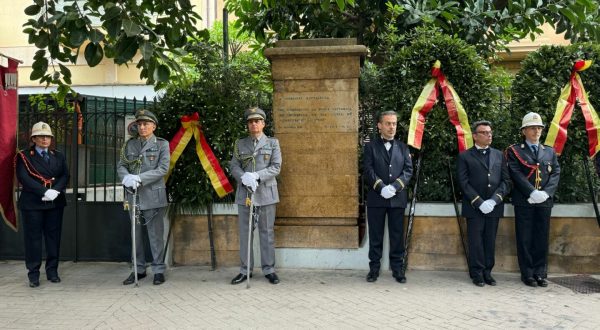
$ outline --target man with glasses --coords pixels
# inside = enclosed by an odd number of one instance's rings
[[[533,287],[539,286],[546,287],[548,251],[549,222],[553,205],[553,197],[558,185],[560,174],[560,169],[554,149],[540,143],[541,132],[545,126],[539,114],[530,111],[522,119],[521,133],[524,137],[523,143],[511,145],[506,151],[509,172],[515,188],[512,193],[512,201],[515,213],[515,224],[518,261],[521,273],[521,279],[525,285]]]
[[[490,147],[492,140],[492,129],[490,121],[478,121],[473,124],[472,129],[474,143],[473,147],[458,155],[458,178],[463,194],[462,211],[467,220],[468,243],[469,253],[469,273],[473,283],[477,286],[482,287],[486,284],[495,286],[496,282],[490,273],[495,263],[495,243],[499,219],[503,216],[504,210],[503,198],[508,194],[510,187],[510,181],[507,166],[501,151]]]

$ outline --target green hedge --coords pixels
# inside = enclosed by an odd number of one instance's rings
[[[389,54],[387,61],[378,69],[367,65],[362,73],[361,94],[361,108],[366,113],[360,116],[370,122],[369,125],[375,134],[375,115],[378,111],[393,110],[397,112],[399,123],[397,137],[405,142],[407,138],[411,111],[424,86],[431,77],[431,67],[437,59],[442,63],[442,71],[455,88],[468,115],[470,123],[485,119],[493,122],[495,133],[506,131],[513,121],[498,110],[497,106],[500,94],[494,85],[487,63],[477,55],[475,49],[459,39],[430,30],[421,30],[412,36],[406,47],[388,46],[399,51]],[[439,201],[449,201],[453,198],[448,174],[447,159],[450,162],[453,174],[458,149],[455,129],[449,121],[447,112],[442,99],[428,114],[423,141],[424,157],[422,161],[422,168],[419,195],[420,200]],[[504,149],[508,141],[502,134],[495,134],[494,145]],[[364,81],[376,86],[365,86]],[[407,41],[401,40],[403,44]]]
[[[552,121],[561,90],[569,80],[574,62],[579,59],[590,59],[594,61],[592,66],[580,74],[591,103],[596,106],[596,110],[600,110],[600,68],[598,64],[600,59],[600,47],[592,44],[577,44],[569,46],[545,46],[529,54],[522,64],[522,68],[518,73],[513,84],[512,93],[511,116],[519,118],[531,111],[539,113],[542,117],[546,126],[542,138],[544,142],[548,129],[549,123]],[[588,143],[583,115],[580,108],[576,105],[568,130],[568,138],[562,154],[558,159],[561,166],[561,177],[555,200],[565,203],[582,202],[590,202],[590,198],[585,173],[583,169],[583,161],[589,161],[590,169],[594,170],[592,163],[588,159]],[[597,187],[597,176],[592,172],[592,177]],[[522,140],[516,131],[514,141]]]
[[[241,137],[247,135],[243,114],[244,110],[251,106],[258,105],[270,109],[270,90],[264,90],[270,86],[263,83],[269,79],[269,63],[263,57],[242,56],[232,59],[229,66],[224,66],[218,45],[208,44],[196,44],[194,50],[198,79],[189,86],[173,86],[160,98],[157,108],[159,127],[156,134],[170,140],[180,128],[180,116],[199,112],[201,128],[216,157],[230,179],[231,184],[235,187],[235,182],[229,174],[228,167],[232,154],[234,142]],[[209,179],[201,165],[195,150],[195,140],[192,139],[178,161],[167,184],[169,197],[179,211],[192,211],[206,208],[211,203],[220,201],[232,202],[231,195],[222,200],[218,197],[210,183]]]

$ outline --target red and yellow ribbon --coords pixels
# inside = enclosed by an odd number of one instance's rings
[[[181,127],[170,142],[170,152],[171,156],[169,170],[164,180],[167,181],[174,168],[177,161],[185,149],[193,135],[196,141],[196,152],[204,169],[209,177],[210,181],[218,196],[222,198],[233,191],[232,187],[224,172],[206,140],[204,135],[200,128],[199,119],[199,115],[197,112],[190,116],[183,116],[181,119]]]
[[[472,136],[466,112],[461,103],[460,98],[449,81],[445,77],[441,70],[441,63],[437,59],[431,71],[432,77],[425,86],[412,110],[407,144],[417,149],[421,149],[422,140],[426,117],[437,101],[440,89],[443,94],[450,122],[456,128],[459,151],[463,151],[469,148],[473,145]]]
[[[577,60],[574,65],[569,81],[563,88],[559,99],[557,103],[555,114],[549,129],[545,144],[553,147],[559,156],[562,152],[567,139],[567,130],[574,108],[578,100],[585,119],[586,130],[588,135],[589,151],[590,157],[594,156],[600,149],[599,138],[600,120],[588,97],[578,72],[584,71],[592,65],[592,60]]]

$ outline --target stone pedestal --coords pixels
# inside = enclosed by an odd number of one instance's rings
[[[360,58],[366,54],[366,47],[356,44],[355,39],[312,39],[303,40],[279,41],[275,48],[267,49],[264,54],[271,60],[274,85],[273,106],[273,120],[276,136],[280,142],[283,160],[279,182],[280,202],[277,209],[276,232],[276,247],[353,248],[358,247],[358,129],[358,80],[360,73]]]

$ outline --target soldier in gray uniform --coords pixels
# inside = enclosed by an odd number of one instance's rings
[[[250,135],[235,142],[234,153],[230,163],[230,170],[237,182],[235,202],[238,207],[238,216],[241,266],[239,274],[232,280],[230,284],[240,284],[253,274],[247,274],[248,232],[248,225],[250,209],[247,202],[253,196],[254,211],[258,216],[258,228],[260,239],[260,246],[262,270],[269,282],[273,284],[279,283],[279,279],[275,272],[274,227],[276,204],[279,200],[276,177],[280,172],[282,159],[278,139],[266,136],[263,132],[266,116],[262,109],[256,107],[245,110],[244,115]],[[250,269],[253,269],[253,262],[251,253]]]
[[[142,232],[142,226],[146,226],[152,255],[152,269],[154,276],[153,285],[159,285],[165,282],[164,272],[166,268],[163,259],[165,246],[164,241],[164,220],[166,208],[168,204],[166,192],[166,186],[163,178],[169,169],[170,158],[169,143],[164,139],[157,137],[153,134],[158,124],[156,116],[148,110],[138,110],[135,117],[137,123],[139,136],[129,139],[125,144],[122,151],[117,171],[124,186],[128,189],[137,189],[138,205],[140,212],[139,223],[136,224],[136,251],[138,279],[146,278],[146,262]],[[134,283],[135,279],[133,271],[122,284],[126,285]],[[129,206],[133,204],[132,194],[127,194]]]

